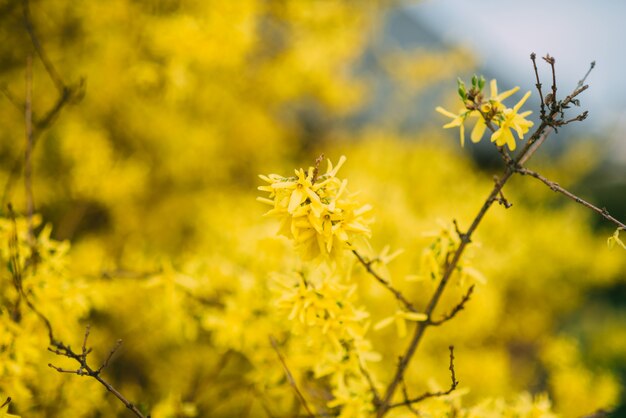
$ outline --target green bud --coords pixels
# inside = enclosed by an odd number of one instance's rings
[[[465,101],[467,98],[467,93],[465,83],[459,78],[457,78],[458,88],[458,93],[462,100]]]

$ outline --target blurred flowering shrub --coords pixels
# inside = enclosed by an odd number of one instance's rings
[[[409,394],[446,392],[450,384],[448,345],[453,344],[458,387],[446,396],[433,397],[416,405],[423,415],[551,417],[554,410],[570,417],[616,404],[620,392],[612,371],[594,367],[573,337],[560,324],[586,304],[586,294],[622,281],[626,260],[589,227],[588,214],[555,198],[537,186],[513,179],[505,198],[515,205],[509,210],[497,207],[487,216],[453,275],[439,306],[429,317],[423,309],[445,272],[443,267],[463,241],[451,220],[466,226],[494,181],[451,147],[442,133],[425,130],[406,137],[386,128],[347,132],[341,123],[368,101],[368,84],[351,70],[367,46],[381,14],[359,2],[245,2],[197,2],[153,1],[76,4],[68,1],[30,3],[33,24],[65,86],[87,79],[81,103],[64,103],[53,124],[39,125],[56,105],[57,87],[40,60],[33,65],[33,110],[37,142],[32,157],[36,216],[29,217],[22,179],[11,172],[24,155],[22,98],[24,65],[33,43],[24,27],[24,9],[18,1],[1,5],[1,79],[6,93],[0,104],[0,184],[6,185],[0,225],[1,290],[0,325],[0,394],[13,400],[0,409],[26,417],[128,416],[128,409],[91,378],[61,374],[46,365],[81,371],[75,361],[46,350],[50,342],[43,315],[59,339],[80,353],[88,323],[90,356],[97,365],[105,361],[118,337],[124,341],[101,374],[145,415],[169,417],[293,416],[307,414],[295,386],[316,415],[364,416],[375,410],[373,390],[392,380],[399,354],[421,322],[445,318],[476,283],[471,299],[457,318],[432,330],[403,378]],[[457,128],[472,120],[471,141],[478,142],[492,123],[491,141],[512,151],[529,130],[527,94],[510,109],[502,102],[516,91],[499,92],[494,80],[489,98],[480,95],[486,81],[477,78],[462,96],[464,109],[457,113],[443,111]],[[464,69],[456,51],[393,51],[387,71],[414,92]],[[267,218],[256,201],[259,172],[290,173],[294,167],[307,166],[323,151],[333,163],[296,170],[295,176],[262,176]],[[559,184],[567,186],[583,174],[564,157],[548,169],[566,174]],[[406,408],[391,408],[387,416],[405,416]],[[409,306],[387,289],[398,289],[410,302]],[[20,214],[13,218],[5,206],[10,201]],[[616,324],[607,334],[621,335]],[[442,69],[447,56],[455,64]],[[609,241],[620,246],[618,232]]]

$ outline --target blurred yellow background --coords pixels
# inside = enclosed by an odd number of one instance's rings
[[[456,133],[444,132],[434,106],[455,101],[456,75],[472,73],[478,63],[469,50],[452,45],[425,43],[397,49],[384,43],[389,13],[402,8],[392,1],[192,1],[160,0],[85,2],[62,0],[29,2],[35,32],[62,83],[73,92],[72,100],[60,101],[60,91],[37,54],[24,23],[24,2],[0,0],[0,83],[5,94],[0,100],[0,184],[4,189],[0,234],[3,265],[9,257],[6,203],[11,202],[19,213],[26,214],[23,173],[24,139],[24,81],[27,56],[33,56],[33,109],[37,141],[33,156],[34,207],[42,219],[40,240],[69,241],[68,253],[52,248],[41,269],[26,283],[65,341],[80,347],[85,323],[91,323],[95,362],[105,357],[113,342],[121,337],[125,343],[105,372],[107,379],[154,417],[292,416],[299,406],[267,338],[288,331],[288,321],[275,313],[269,275],[295,268],[295,256],[289,242],[275,236],[277,225],[262,216],[265,208],[256,201],[259,173],[290,173],[296,168],[310,166],[321,153],[336,162],[341,154],[349,158],[341,172],[362,200],[375,206],[372,246],[379,252],[386,245],[406,251],[388,267],[390,276],[420,304],[426,303],[433,284],[403,281],[419,269],[421,253],[430,242],[423,234],[438,227],[438,220],[470,223],[500,170],[489,157],[458,145]],[[498,417],[501,399],[514,404],[520,393],[548,394],[557,413],[569,418],[620,405],[620,381],[626,373],[625,305],[626,257],[621,249],[607,250],[606,239],[612,232],[581,207],[566,201],[532,179],[516,178],[504,191],[513,208],[494,207],[478,231],[470,259],[487,279],[457,319],[428,333],[406,380],[417,391],[448,386],[447,347],[454,344],[463,405],[484,407]],[[53,371],[46,364],[64,362],[47,351],[46,332],[36,318],[10,319],[11,274],[2,270],[0,393],[13,398],[11,409],[25,417],[72,417],[130,416],[97,382]],[[557,154],[537,157],[536,167],[559,183],[589,196],[589,175],[605,162],[587,142],[572,140]],[[384,360],[373,366],[382,381],[388,380],[405,342],[390,327],[369,335]],[[391,298],[359,271],[360,293],[375,322],[388,315]],[[447,312],[462,295],[461,287],[451,287],[446,294],[440,312]],[[609,209],[623,220],[624,195]],[[61,109],[50,124],[37,125],[61,102]]]

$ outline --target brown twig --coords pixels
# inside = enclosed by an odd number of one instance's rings
[[[79,368],[75,370],[62,368],[49,363],[48,366],[60,373],[75,374],[79,376],[87,376],[95,379],[117,398],[132,412],[139,418],[150,418],[150,416],[144,416],[142,412],[120,392],[108,382],[102,378],[101,373],[103,369],[108,364],[109,360],[121,343],[120,339],[116,345],[100,368],[94,369],[88,364],[87,357],[91,350],[86,347],[87,341],[89,334],[90,327],[87,326],[83,342],[81,354],[77,353],[69,346],[59,341],[52,341],[48,350],[58,355],[67,357],[79,362]]]
[[[359,358],[359,368],[361,373],[365,378],[367,381],[373,396],[373,401],[374,405],[378,405],[380,402],[380,396],[377,390],[376,386],[370,373],[369,372],[361,362]]]
[[[413,403],[409,402],[410,397],[408,391],[408,390],[405,378],[402,381],[402,391],[406,404],[407,409],[411,412],[416,416],[419,417],[420,415],[419,411],[414,408]]]
[[[32,21],[29,0],[22,0],[22,8],[24,24],[33,45],[39,57],[55,86],[60,92],[67,88],[65,84],[55,68],[52,64],[47,55],[46,52],[38,38]]]
[[[548,186],[552,191],[560,193],[572,200],[588,208],[597,213],[609,221],[622,228],[626,228],[626,224],[618,220],[609,214],[606,208],[599,208],[574,194],[560,186],[559,184],[548,179],[537,172],[521,167],[517,167],[514,171],[522,175],[528,175],[539,180]]]
[[[26,141],[24,161],[24,182],[26,199],[29,241],[31,248],[34,248],[35,241],[33,221],[34,207],[34,199],[32,187],[32,160],[33,138],[32,113],[32,58],[29,54],[27,58],[26,68],[25,99],[24,113],[25,117],[25,129]]]
[[[534,74],[535,72],[536,81],[537,81],[535,85],[538,91],[540,98],[540,107],[541,119],[543,120],[545,117],[545,104],[543,96],[542,87],[540,80],[536,63],[536,55],[533,51],[533,53],[531,53],[530,58],[533,64]]]
[[[45,49],[38,37],[33,23],[28,0],[22,0],[22,7],[24,24],[38,57],[42,62],[47,73],[58,91],[58,95],[56,101],[45,113],[41,118],[32,117],[32,126],[31,153],[39,138],[43,132],[51,126],[59,115],[61,111],[66,105],[81,100],[84,94],[85,79],[81,79],[78,83],[70,85],[65,84],[54,66],[47,56]],[[2,198],[2,208],[8,203],[12,187],[22,170],[24,162],[21,158],[14,162],[4,186]],[[2,86],[2,91],[9,100],[12,103],[21,110],[27,105],[24,103],[20,103],[10,92],[6,86]]]
[[[512,205],[505,197],[502,190],[500,190],[497,200],[499,204],[503,206],[507,209],[509,209]],[[496,176],[494,176],[494,182],[497,183],[498,181],[498,177]]]
[[[582,79],[578,81],[577,87],[579,88],[583,86],[586,80],[591,72],[595,67],[596,63],[595,61],[592,61],[588,70]]]
[[[604,409],[600,409],[592,413],[583,416],[580,418],[607,418],[613,415],[612,414],[611,412]]]
[[[429,324],[434,326],[438,326],[454,318],[459,312],[465,308],[465,306],[470,299],[474,290],[475,285],[471,285],[460,301],[448,314],[444,315],[441,319],[437,320],[429,320]]]
[[[556,93],[557,93],[556,77],[555,72],[555,58],[550,56],[548,53],[543,59],[550,65],[552,74],[552,91],[550,101],[546,96],[546,102],[551,102],[545,104],[551,104],[551,109],[554,110],[557,108],[558,104],[557,97]]]
[[[587,89],[587,84],[582,87],[578,87],[568,96],[556,105],[550,107],[550,114],[541,122],[522,149],[510,163],[505,165],[504,173],[495,184],[476,216],[465,233],[459,234],[461,241],[452,258],[447,264],[441,279],[424,312],[427,316],[431,317],[441,298],[442,294],[457,266],[467,246],[471,241],[471,237],[492,205],[497,201],[504,186],[520,166],[520,162],[527,161],[537,148],[532,146],[538,141],[543,142],[547,138],[551,127],[558,116],[574,98]],[[413,357],[426,330],[430,324],[427,320],[417,324],[411,339],[398,365],[393,378],[387,388],[377,412],[378,418],[383,417],[389,410],[394,394],[402,381],[407,368]],[[556,93],[556,85],[553,85],[553,93]],[[556,79],[553,75],[553,84],[556,84]],[[553,65],[554,59],[548,56],[551,60]]]
[[[109,383],[100,376],[101,371],[108,365],[111,357],[121,343],[120,339],[116,345],[100,368],[96,369],[91,368],[87,362],[87,357],[91,350],[87,348],[87,342],[90,330],[88,325],[86,329],[80,354],[75,352],[70,346],[56,339],[52,325],[48,318],[38,309],[31,299],[29,293],[26,293],[23,287],[23,270],[20,262],[19,245],[17,233],[17,224],[11,203],[8,207],[9,216],[12,222],[12,229],[9,240],[11,273],[13,280],[14,286],[18,294],[18,300],[23,300],[29,309],[42,321],[48,332],[49,344],[48,350],[54,354],[71,358],[79,363],[79,368],[75,370],[66,369],[49,364],[49,366],[61,373],[68,373],[92,377],[102,384],[108,391],[112,393],[130,410],[139,418],[151,418],[143,415],[139,409],[135,406],[122,394]]]
[[[353,253],[357,258],[361,264],[365,267],[366,271],[380,283],[395,296],[397,300],[401,302],[406,308],[408,310],[412,312],[418,312],[411,302],[398,290],[393,287],[390,282],[379,275],[372,267],[374,260],[367,260],[359,253],[355,250],[352,250]]]
[[[421,402],[429,398],[445,396],[453,392],[457,387],[459,383],[456,379],[456,375],[454,365],[454,346],[450,345],[449,348],[450,354],[449,359],[449,367],[451,378],[451,384],[448,390],[444,391],[426,392],[421,395],[414,398],[409,399],[405,391],[405,400],[397,403],[389,405],[389,409],[405,406],[413,405],[417,403]]]
[[[12,93],[11,92],[7,86],[3,84],[3,85],[0,86],[0,90],[14,107],[19,111],[22,112],[26,105],[22,102]]]
[[[548,137],[552,130],[559,111],[563,109],[575,100],[576,97],[587,89],[588,85],[578,87],[560,103],[560,109],[555,109],[551,110],[549,117],[543,118],[539,126],[531,136],[522,151],[520,152],[515,165],[524,165],[532,156]]]
[[[309,417],[315,417],[302,393],[299,389],[295,380],[289,369],[283,356],[279,349],[278,344],[276,340],[273,336],[270,336],[269,339],[272,347],[276,353],[283,367],[286,376],[289,382],[301,403],[303,407],[306,411]]]
[[[497,199],[499,193],[514,172],[507,166],[504,174],[501,178],[495,185],[468,229],[467,232],[461,234],[461,241],[451,260],[448,264],[440,281],[424,313],[429,317],[431,317],[442,295],[445,288],[457,266],[466,247],[470,243],[472,235],[480,223],[491,206]],[[426,330],[429,325],[428,320],[417,324],[412,337],[401,360],[398,365],[394,376],[386,391],[381,404],[378,410],[378,418],[384,416],[388,411],[394,394],[402,380],[405,372]]]

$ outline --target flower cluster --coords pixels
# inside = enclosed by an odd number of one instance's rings
[[[354,195],[347,192],[347,180],[341,180],[335,176],[346,159],[343,155],[334,168],[329,159],[327,172],[317,176],[317,167],[310,167],[307,171],[303,169],[295,170],[295,177],[286,177],[275,174],[259,176],[270,185],[257,188],[270,193],[269,198],[258,198],[258,200],[274,207],[265,214],[281,218],[281,227],[279,233],[294,240],[297,250],[306,261],[320,256],[335,258],[345,249],[352,248],[356,237],[369,237],[370,233],[368,215],[371,210],[371,205],[361,205],[354,199]]]
[[[355,305],[356,293],[356,284],[346,282],[346,278],[326,266],[307,271],[303,271],[296,273],[275,275],[274,280],[277,285],[277,306],[292,322],[291,333],[298,339],[291,344],[303,344],[298,352],[311,352],[315,359],[315,365],[311,370],[315,379],[323,379],[328,382],[333,399],[327,401],[325,407],[333,409],[338,408],[339,417],[353,418],[370,416],[372,409],[372,394],[363,371],[367,362],[380,361],[380,355],[373,351],[371,342],[365,337],[369,326],[369,313]]]
[[[497,146],[507,145],[511,151],[516,150],[516,142],[513,134],[515,130],[519,139],[523,139],[523,137],[534,124],[525,118],[533,112],[529,111],[518,113],[520,109],[530,95],[530,91],[526,93],[513,108],[508,108],[501,102],[518,91],[519,86],[498,94],[496,79],[492,80],[490,84],[491,94],[490,98],[485,98],[482,91],[485,84],[485,78],[473,76],[472,81],[472,87],[468,90],[462,80],[458,81],[459,86],[458,90],[463,106],[457,114],[440,107],[435,108],[438,112],[453,119],[443,127],[446,128],[460,127],[460,143],[463,147],[465,136],[465,122],[470,118],[477,118],[470,137],[475,144],[481,140],[487,127],[492,131],[491,142],[495,142]]]

